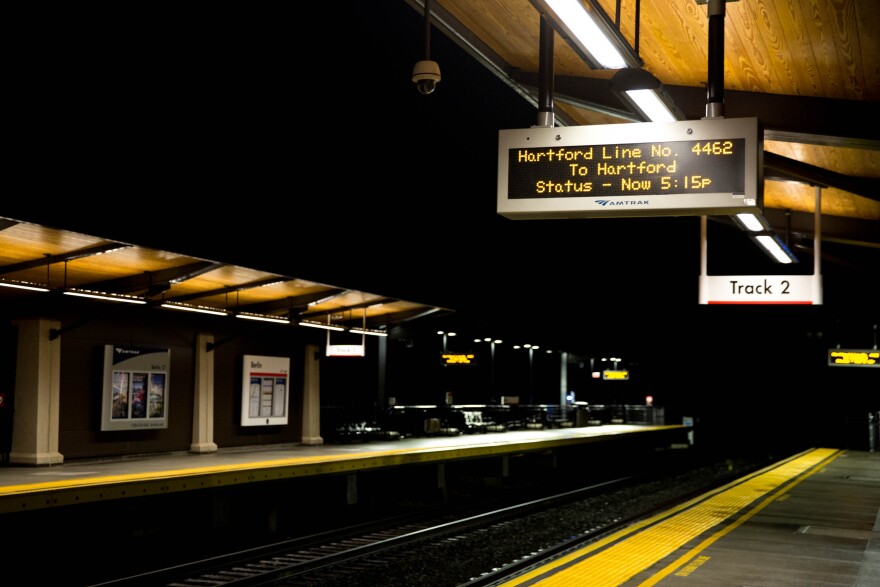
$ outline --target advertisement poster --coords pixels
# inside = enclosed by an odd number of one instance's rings
[[[241,426],[250,426],[282,425],[288,423],[288,395],[290,359],[286,357],[276,357],[245,355],[243,359],[243,381]]]
[[[170,366],[170,349],[131,347],[116,345],[104,345],[104,380],[101,427],[102,431],[149,429],[163,429],[168,427],[167,413],[168,381]]]

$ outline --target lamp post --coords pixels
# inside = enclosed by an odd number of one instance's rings
[[[525,344],[524,347],[528,348],[529,368],[529,404],[535,403],[534,402],[534,350],[540,347],[533,345],[529,344]]]
[[[444,369],[442,379],[444,390],[443,390],[445,398],[444,402],[447,406],[452,403],[452,394],[448,389],[448,375],[445,369],[449,366],[445,362],[445,357],[444,359],[443,368]],[[440,330],[436,333],[442,337],[442,354],[445,355],[448,350],[447,345],[448,341],[448,337],[452,337],[457,336],[455,332]]]
[[[477,343],[484,342],[489,343],[490,347],[490,397],[494,402],[495,394],[495,345],[504,342],[500,339],[494,339],[490,337],[486,337],[482,339],[477,338],[473,341]]]

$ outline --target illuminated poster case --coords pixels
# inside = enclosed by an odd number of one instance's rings
[[[241,413],[241,426],[283,425],[288,423],[289,383],[290,359],[286,357],[278,357],[247,355],[243,356],[243,383]]]
[[[759,212],[763,202],[763,145],[757,118],[699,120],[664,123],[642,123],[500,130],[499,135],[497,213],[512,219],[556,219],[573,218],[708,215],[728,215],[746,212]]]
[[[104,367],[101,430],[108,431],[150,429],[163,429],[168,427],[168,403],[169,393],[170,349],[164,348],[147,348],[116,345],[104,345]]]

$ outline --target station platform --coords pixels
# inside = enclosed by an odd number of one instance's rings
[[[519,575],[516,579],[496,584],[501,587],[578,585],[584,586],[685,586],[742,587],[826,586],[869,587],[880,585],[880,453],[821,448],[808,450],[660,514]]]
[[[0,514],[32,511],[40,509],[224,487],[240,484],[362,472],[376,469],[518,454],[525,452],[543,451],[600,442],[608,443],[624,438],[662,447],[686,443],[689,428],[681,425],[648,425],[611,424],[585,427],[513,431],[452,436],[419,437],[343,444],[260,446],[224,449],[209,453],[180,453],[139,455],[99,460],[88,460],[48,466],[0,466]]]

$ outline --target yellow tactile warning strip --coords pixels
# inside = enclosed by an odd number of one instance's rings
[[[696,560],[701,552],[717,540],[743,523],[803,480],[840,455],[842,450],[818,448],[796,455],[785,462],[762,470],[649,519],[645,520],[504,583],[498,587],[528,586],[555,587],[565,586],[580,587],[594,586],[607,587],[620,585],[696,539],[701,540],[654,575],[642,582],[640,586],[650,586]]]

